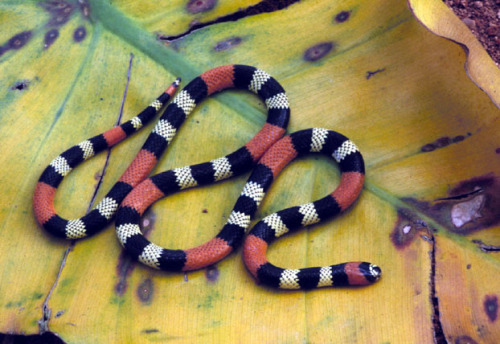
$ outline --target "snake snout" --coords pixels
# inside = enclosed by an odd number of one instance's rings
[[[370,275],[371,277],[372,275],[373,281],[371,282],[375,282],[379,280],[382,274],[381,268],[378,266],[370,263],[368,271]]]

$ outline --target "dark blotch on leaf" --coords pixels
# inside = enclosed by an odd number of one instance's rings
[[[421,147],[421,152],[430,152],[435,150],[436,148],[437,147],[433,144],[427,144]]]
[[[52,1],[41,2],[39,5],[47,11],[51,16],[47,24],[48,26],[57,27],[61,26],[69,20],[71,15],[74,10],[75,6],[71,3],[63,0],[56,0]]]
[[[385,68],[381,68],[383,69],[378,69],[374,71],[367,71],[366,75],[366,79],[368,80],[376,74],[380,73],[385,71]]]
[[[395,247],[399,249],[403,249],[408,246],[413,242],[416,237],[417,233],[427,231],[427,224],[422,220],[415,214],[403,209],[398,209],[398,218],[393,230],[390,235],[391,240]]]
[[[74,7],[72,3],[62,0],[51,0],[53,1],[49,1],[41,2],[39,5],[49,12],[58,15],[69,15],[72,11]]]
[[[44,41],[44,48],[47,49],[54,43],[59,36],[59,31],[56,29],[51,29],[45,34]]]
[[[80,26],[74,31],[73,38],[75,42],[80,42],[84,40],[86,36],[86,30],[84,26]]]
[[[157,329],[153,329],[155,328],[151,329],[144,329],[142,332],[147,334],[152,333],[156,333],[161,332]]]
[[[500,148],[498,148],[495,150],[496,154],[500,154]],[[0,54],[1,56],[1,52]]]
[[[425,145],[421,147],[421,152],[430,152],[436,149],[446,147],[451,144],[460,142],[464,140],[472,134],[468,133],[467,132],[467,136],[461,135],[456,136],[452,138],[446,136],[439,138],[433,142]]]
[[[55,316],[55,318],[59,318],[61,316],[67,311],[64,310],[60,310],[62,311],[58,311]]]
[[[323,42],[325,43],[320,43],[309,48],[305,51],[304,56],[303,56],[306,61],[316,61],[320,59],[326,55],[333,49],[334,45],[332,42]]]
[[[13,49],[19,49],[25,45],[31,38],[32,36],[32,32],[30,31],[25,31],[20,33],[19,33],[14,36],[9,40],[7,44],[8,48]]]
[[[493,322],[497,319],[498,309],[498,299],[496,295],[488,295],[485,297],[484,304],[484,309],[487,315],[491,322]]]
[[[344,22],[348,20],[350,16],[350,11],[341,11],[343,12],[339,12],[335,17],[335,21],[339,23],[340,23]]]
[[[209,266],[205,271],[205,275],[208,281],[209,280],[211,282],[216,282],[219,276],[219,271],[216,266]]]
[[[442,148],[448,146],[453,141],[448,137],[440,137],[442,138],[437,139],[435,143],[436,143],[437,148]]]
[[[230,49],[238,45],[242,42],[242,39],[239,37],[232,37],[217,43],[214,48],[215,51],[221,51]]]
[[[27,89],[29,84],[29,81],[25,80],[17,82],[11,87],[11,90],[17,90],[21,91]]]
[[[187,5],[186,7],[187,11],[193,14],[208,11],[214,8],[218,1],[214,0],[190,0]]]
[[[78,0],[79,6],[80,6],[80,10],[82,14],[85,18],[88,18],[90,15],[90,4],[89,6],[88,0]]]
[[[0,46],[0,56],[2,56],[5,52],[9,50],[9,48],[2,46]]]
[[[445,228],[458,234],[465,235],[477,230],[494,227],[500,223],[500,178],[493,173],[490,173],[463,181],[448,191],[448,196],[439,198],[431,202],[418,200],[410,198],[403,198],[404,201],[423,212],[445,227]],[[487,247],[481,246],[481,249],[490,251],[496,249],[493,247]]]
[[[116,273],[118,280],[116,284],[114,289],[116,294],[120,297],[124,294],[128,287],[128,278],[131,273],[136,266],[136,262],[132,260],[132,258],[123,250],[120,254],[116,268]]]
[[[62,15],[58,16],[52,16],[48,23],[48,26],[56,27],[61,26],[67,22],[69,22],[68,21],[70,17],[65,15]]]
[[[153,294],[153,283],[151,279],[147,278],[141,283],[139,285],[137,289],[137,295],[140,301],[146,303],[152,302],[151,301],[152,296]]]

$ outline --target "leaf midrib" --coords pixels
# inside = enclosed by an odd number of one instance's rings
[[[122,13],[113,7],[107,2],[103,1],[91,0],[92,16],[93,20],[101,23],[103,27],[149,57],[173,75],[179,76],[184,80],[188,81],[196,77],[204,71],[188,61],[186,57],[163,45],[152,35],[142,28],[134,21],[128,18]],[[265,120],[262,115],[262,113],[234,94],[226,93],[222,93],[217,95],[214,99],[233,111],[255,126],[261,126]]]

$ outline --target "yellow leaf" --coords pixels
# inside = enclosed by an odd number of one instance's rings
[[[402,1],[300,1],[282,9],[206,26],[166,45],[156,35],[177,36],[188,30],[193,21],[209,23],[258,2],[221,2],[205,12],[189,13],[186,2],[128,1],[8,1],[0,3],[0,148],[0,184],[3,190],[0,199],[0,332],[33,334],[50,329],[68,343],[206,342],[227,343],[430,343],[436,338],[454,342],[468,338],[487,343],[499,337],[497,301],[499,288],[498,271],[500,170],[498,69],[457,18],[440,1],[409,0],[410,8]],[[287,292],[257,286],[241,261],[241,248],[213,267],[183,275],[154,271],[130,260],[118,243],[112,225],[98,235],[73,243],[57,239],[44,232],[33,218],[31,197],[37,180],[47,164],[65,149],[115,125],[122,100],[132,53],[130,84],[124,102],[124,120],[131,118],[151,102],[177,75],[187,82],[203,71],[222,64],[250,64],[266,70],[286,88],[292,111],[289,132],[312,127],[324,127],[341,132],[353,140],[364,155],[367,171],[366,187],[357,203],[345,215],[281,239],[269,249],[270,262],[295,269],[358,260],[374,262],[384,270],[382,280],[370,287]],[[230,153],[250,139],[266,120],[261,99],[241,91],[226,91],[205,101],[192,113],[153,173],[205,161]],[[249,174],[226,182],[174,194],[156,203],[144,216],[142,225],[151,240],[167,248],[189,248],[211,239],[222,227]],[[313,156],[297,160],[275,181],[253,222],[277,210],[317,199],[332,191],[339,181],[336,165],[327,159]],[[102,153],[73,171],[64,181],[56,194],[56,208],[63,217],[80,217],[88,208],[107,157]],[[112,149],[104,178],[96,193],[97,202],[105,195],[134,158],[154,124]],[[426,30],[468,46],[467,70],[472,82],[463,69],[467,55],[461,47]]]

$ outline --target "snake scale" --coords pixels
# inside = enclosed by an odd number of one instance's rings
[[[243,257],[248,270],[261,284],[284,289],[308,289],[326,286],[370,285],[381,277],[381,269],[375,265],[364,262],[352,262],[324,267],[297,269],[283,269],[270,264],[265,257],[268,245],[283,234],[326,220],[344,211],[359,197],[364,181],[364,161],[356,145],[346,137],[336,132],[320,128],[307,129],[284,136],[290,115],[288,99],[282,86],[267,73],[254,67],[241,65],[226,65],[209,70],[194,79],[179,92],[168,106],[137,155],[127,169],[99,204],[80,219],[67,220],[57,215],[54,206],[55,193],[63,178],[79,164],[121,141],[140,129],[164,107],[179,86],[179,79],[137,116],[123,124],[73,146],[54,159],[43,172],[35,188],[33,203],[35,217],[42,227],[55,236],[68,239],[78,239],[98,233],[114,219],[118,238],[122,246],[132,257],[153,268],[170,271],[188,271],[204,268],[224,258],[243,243]],[[171,142],[182,124],[198,104],[205,98],[215,93],[230,88],[249,90],[262,98],[267,108],[267,120],[261,129],[247,144],[226,156],[204,163],[178,168],[147,177]],[[177,191],[200,185],[206,185],[250,171],[252,172],[226,223],[216,237],[197,247],[185,250],[165,249],[149,241],[141,232],[139,222],[146,209],[158,200]],[[320,153],[334,158],[341,170],[341,182],[331,194],[317,201],[279,211],[266,217],[256,224],[244,241],[245,233],[267,190],[283,168],[295,158],[310,153]]]

